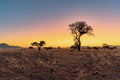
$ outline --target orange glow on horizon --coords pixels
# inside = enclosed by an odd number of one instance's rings
[[[22,32],[16,31],[10,34],[11,33],[6,34],[10,36],[2,35],[1,39],[2,37],[1,43],[3,42],[7,43],[11,45],[15,45],[25,47],[31,46],[30,44],[35,41],[38,42],[42,40],[43,40],[47,43],[46,44],[45,46],[49,46],[58,47],[56,46],[64,47],[68,47],[74,44],[73,40],[73,36],[71,34],[68,26],[69,24],[78,20],[78,18],[74,19],[75,18],[71,18],[67,19],[68,18],[62,19],[60,18],[59,20],[55,22],[53,21],[50,22],[45,24],[40,25],[39,21],[31,24],[25,25],[23,25],[29,27],[25,29],[24,28]],[[120,38],[118,37],[120,33],[119,30],[120,28],[116,29],[113,28],[114,24],[109,25],[109,27],[105,26],[109,23],[106,23],[106,25],[102,25],[102,22],[99,22],[95,20],[89,20],[84,18],[80,18],[83,20],[87,22],[87,24],[92,26],[94,30],[93,33],[96,35],[94,36],[83,35],[81,38],[82,46],[100,46],[104,43],[106,43],[112,45],[120,45]],[[108,29],[110,30],[107,30]]]

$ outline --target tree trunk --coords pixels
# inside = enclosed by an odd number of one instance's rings
[[[78,51],[81,51],[81,42],[79,38],[78,43],[79,43],[78,46]]]
[[[38,50],[41,51],[41,49],[42,48],[38,47]]]

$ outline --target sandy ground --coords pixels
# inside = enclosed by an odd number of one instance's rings
[[[17,49],[8,49],[4,50],[0,49],[0,80],[120,80],[120,50],[83,50],[79,52],[74,50],[60,49],[47,50],[43,50],[40,52],[37,50],[31,50],[27,49],[23,50]]]

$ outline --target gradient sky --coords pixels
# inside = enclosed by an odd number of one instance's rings
[[[45,40],[47,44],[46,46],[58,46],[65,47],[69,46],[73,44],[73,38],[70,33],[70,31],[68,25],[71,23],[78,21],[86,21],[88,25],[90,25],[93,27],[95,36],[89,36],[85,35],[81,37],[82,41],[82,45],[86,45],[91,46],[97,45],[99,46],[105,43],[113,45],[120,45],[120,36],[119,38],[120,32],[120,0],[0,0],[0,43],[7,43],[13,45],[17,45],[25,47],[29,46],[31,42],[35,41],[39,42],[41,40]]]

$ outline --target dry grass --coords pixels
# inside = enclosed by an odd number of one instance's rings
[[[120,50],[82,50],[81,52],[73,51],[74,50],[58,49],[48,50],[46,51],[44,50],[40,52],[36,50],[31,50],[25,49],[27,50],[13,49],[8,49],[4,50],[0,50],[0,80],[119,80],[120,78]]]

